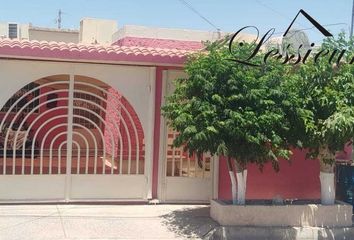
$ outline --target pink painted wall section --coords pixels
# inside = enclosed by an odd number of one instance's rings
[[[152,169],[153,173],[152,180],[152,198],[157,198],[158,186],[158,177],[159,155],[160,133],[161,115],[162,93],[162,76],[163,68],[161,67],[157,67],[156,70],[155,91],[155,102],[154,129],[154,133],[153,140],[154,138],[153,147],[153,165]]]
[[[164,39],[151,38],[133,37],[125,37],[112,44],[113,45],[132,47],[139,47],[160,48],[168,49],[187,50],[198,50],[204,47],[201,41],[186,41],[182,40]]]
[[[284,160],[281,160],[280,165],[280,170],[277,174],[268,163],[264,168],[262,173],[260,172],[256,165],[252,165],[248,166],[247,193],[245,198],[252,199],[271,199],[278,195],[284,199],[316,199],[320,198],[319,166],[318,161],[314,160],[305,159],[305,151],[296,150],[293,155],[291,164]],[[219,177],[219,199],[231,199],[231,189],[229,176],[227,170],[226,163],[224,158],[220,158]]]

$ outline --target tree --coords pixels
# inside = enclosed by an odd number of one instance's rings
[[[292,70],[292,66],[284,65],[277,61],[269,60],[267,64],[260,67],[247,66],[228,60],[236,54],[243,60],[248,56],[253,45],[244,43],[242,47],[235,47],[231,54],[224,44],[214,43],[207,45],[206,52],[196,54],[190,57],[184,68],[189,78],[175,80],[176,90],[167,100],[166,104],[163,108],[163,115],[168,119],[168,123],[172,128],[180,133],[173,143],[177,146],[184,146],[191,154],[195,153],[199,156],[205,152],[209,152],[213,155],[226,156],[232,185],[233,203],[245,204],[245,200],[247,173],[247,164],[256,163],[261,169],[265,163],[270,162],[275,170],[279,170],[279,158],[288,159],[292,153],[289,149],[289,142],[286,137],[290,135],[293,104],[292,101],[297,99],[293,92],[287,91],[288,87],[285,79]],[[261,63],[264,54],[260,53],[252,61]],[[236,193],[235,171],[237,180],[237,198]]]
[[[337,38],[329,38],[324,41],[321,49],[327,49],[331,52],[337,48],[339,53],[343,49],[348,50],[342,60],[346,62],[336,63],[329,63],[329,56],[321,58],[317,63],[311,63],[303,64],[298,70],[294,72],[293,83],[293,91],[296,91],[299,99],[303,99],[297,107],[302,110],[303,115],[298,117],[298,124],[293,125],[293,131],[297,132],[297,136],[302,143],[303,147],[309,150],[308,157],[320,160],[320,166],[321,198],[323,204],[334,204],[335,199],[334,178],[334,173],[335,155],[337,151],[342,151],[346,143],[350,142],[354,134],[354,69],[350,62],[353,51],[353,40],[346,40],[345,36],[342,32]]]

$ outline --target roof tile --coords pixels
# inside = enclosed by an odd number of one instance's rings
[[[1,39],[0,42],[0,57],[3,56],[17,58],[19,57],[29,59],[37,58],[42,59],[55,59],[80,61],[115,62],[123,61],[136,62],[143,62],[165,64],[182,64],[185,62],[187,55],[196,51],[197,50],[189,50],[160,48],[140,46],[121,46],[115,45],[109,46],[76,44],[72,43],[56,42],[19,40]]]

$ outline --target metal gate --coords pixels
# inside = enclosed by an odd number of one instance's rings
[[[165,183],[164,200],[166,201],[179,202],[177,201],[186,202],[192,201],[197,202],[208,202],[212,198],[213,188],[213,163],[212,158],[209,154],[204,154],[198,158],[195,154],[190,156],[188,152],[184,151],[182,147],[177,148],[172,145],[173,141],[178,133],[167,128],[166,144],[165,148]]]
[[[352,165],[337,164],[336,167],[336,195],[337,199],[348,203],[354,206],[354,166]]]
[[[184,151],[183,147],[177,148],[173,146],[173,140],[177,137],[178,133],[167,126],[165,120],[162,123],[162,143],[160,156],[163,161],[163,173],[162,200],[169,202],[209,202],[213,195],[215,189],[215,173],[214,169],[216,164],[211,156],[207,154],[198,157],[195,155],[190,156],[188,152]],[[186,76],[180,71],[165,71],[165,84],[164,91],[166,97],[174,91],[175,87],[172,80]]]
[[[54,75],[29,83],[14,94],[6,103],[1,110],[0,137],[0,200],[4,201],[21,200],[52,200],[56,201],[138,199],[146,198],[145,153],[145,140],[143,128],[138,116],[126,98],[116,89],[101,81],[92,78],[76,75]]]

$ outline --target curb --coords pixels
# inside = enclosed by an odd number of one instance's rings
[[[207,240],[306,240],[342,240],[354,239],[354,226],[350,227],[331,228],[319,227],[248,227],[226,226],[218,226],[211,231],[202,239]]]

